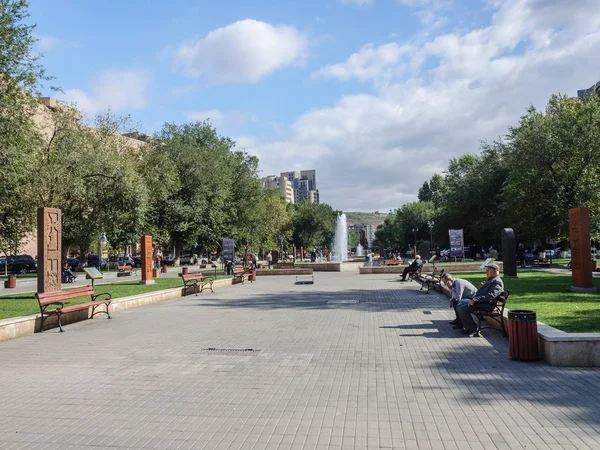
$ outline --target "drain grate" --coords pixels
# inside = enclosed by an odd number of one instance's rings
[[[244,349],[228,348],[216,348],[210,347],[212,348],[205,348],[200,350],[205,353],[214,354],[255,354],[261,351],[260,349],[256,349],[248,348]]]

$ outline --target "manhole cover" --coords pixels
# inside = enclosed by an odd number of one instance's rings
[[[359,300],[330,300],[326,302],[328,303],[326,304],[355,304],[359,303]]]

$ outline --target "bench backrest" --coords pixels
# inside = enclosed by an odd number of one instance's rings
[[[180,275],[184,281],[196,280],[197,279],[203,278],[203,274],[201,273],[189,273],[187,274],[180,274]]]
[[[498,303],[502,303],[504,305],[506,304],[508,297],[510,294],[511,293],[507,290],[503,292],[503,294],[498,297],[497,301]]]
[[[234,274],[240,273],[244,273],[245,269],[242,267],[238,267],[240,268],[234,268],[233,271]]]
[[[91,296],[94,294],[94,289],[91,285],[78,288],[51,292],[45,293],[36,293],[35,295],[40,305],[43,305],[49,303],[81,297],[88,295]]]

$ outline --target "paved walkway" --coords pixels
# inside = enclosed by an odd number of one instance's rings
[[[397,283],[397,276],[315,272],[315,285],[294,286],[295,277],[259,277],[258,283],[249,283],[115,314],[113,321],[100,318],[67,326],[64,334],[54,331],[0,343],[0,449],[80,449],[103,448],[208,449],[377,449],[382,448],[413,449],[600,449],[600,371],[592,369],[560,369],[540,363],[519,363],[507,358],[507,341],[498,333],[489,331],[485,338],[463,338],[446,323],[452,318],[446,301],[440,294],[419,292],[416,283]]]

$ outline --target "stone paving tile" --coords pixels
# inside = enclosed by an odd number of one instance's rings
[[[600,449],[600,371],[596,369],[553,368],[541,363],[520,363],[507,358],[507,340],[491,330],[482,339],[464,338],[446,323],[453,318],[444,298],[437,293],[423,294],[416,283],[397,283],[394,276],[345,273],[315,273],[315,285],[294,286],[294,277],[259,277],[259,281],[114,314],[114,320],[97,319],[66,326],[66,333],[51,332],[0,343],[0,376],[4,386],[0,391],[0,449],[143,449],[438,449]],[[328,304],[328,300],[359,300],[357,304]],[[238,350],[259,349],[258,353]]]

